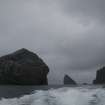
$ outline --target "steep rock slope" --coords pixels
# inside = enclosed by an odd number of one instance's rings
[[[70,76],[66,75],[64,77],[64,84],[67,85],[67,84],[76,85],[76,83]]]

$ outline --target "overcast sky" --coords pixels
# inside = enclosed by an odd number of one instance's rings
[[[51,84],[55,84],[56,83],[61,84],[65,73],[66,74],[67,74],[73,78],[76,82],[81,83],[86,82],[91,83],[92,81],[95,77],[95,73],[98,68],[102,67],[102,65],[105,65],[105,0],[0,0],[0,56],[10,53],[18,49],[23,48],[23,47],[33,51],[39,55],[48,65],[50,69],[50,72],[48,76],[50,85]]]

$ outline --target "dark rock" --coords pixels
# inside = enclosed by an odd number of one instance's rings
[[[48,83],[47,79],[47,75],[49,71],[49,70],[48,66],[44,63],[42,59],[40,59],[37,55],[32,52],[28,51],[29,50],[22,48],[24,49],[21,49],[11,54],[1,57],[0,58],[0,84],[8,84],[25,85],[47,85]]]
[[[105,67],[102,68],[98,70],[97,69],[96,78],[93,82],[93,84],[105,84]]]
[[[76,83],[72,78],[67,75],[65,75],[64,78],[64,84],[67,85],[67,84],[76,85]]]
[[[83,83],[83,85],[90,85],[87,83]]]

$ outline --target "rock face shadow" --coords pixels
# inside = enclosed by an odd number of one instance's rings
[[[96,78],[93,82],[93,84],[105,84],[105,67],[100,68],[102,69],[97,70],[96,77]]]

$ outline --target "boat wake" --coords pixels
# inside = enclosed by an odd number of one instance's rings
[[[103,88],[95,88],[93,89],[89,88],[77,87],[79,88],[75,87],[76,88],[72,87],[71,88],[69,87],[63,87],[65,88],[56,89],[52,89],[45,91],[41,91],[43,90],[36,91],[32,94],[30,95],[26,95],[22,97],[18,98],[6,99],[1,99],[0,101],[0,105],[105,105],[105,89]]]

